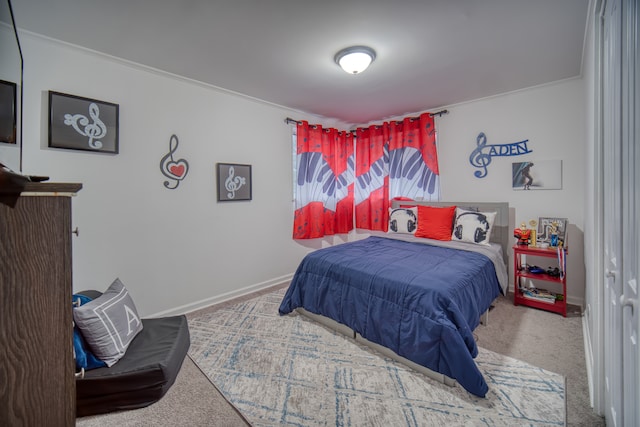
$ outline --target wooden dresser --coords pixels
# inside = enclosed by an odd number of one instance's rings
[[[75,386],[72,338],[72,246],[71,197],[82,188],[82,184],[60,183],[28,183],[13,208],[0,203],[0,426],[75,426]]]

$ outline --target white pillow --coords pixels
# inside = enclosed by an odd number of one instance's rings
[[[456,208],[456,218],[451,240],[454,241],[460,241],[485,245],[489,245],[492,228],[497,214],[496,212],[479,212]]]
[[[389,222],[388,233],[392,233],[415,234],[417,227],[417,210],[416,206],[411,208],[389,208]]]

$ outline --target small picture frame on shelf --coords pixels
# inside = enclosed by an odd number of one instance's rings
[[[538,242],[547,243],[551,247],[556,247],[560,245],[567,247],[567,234],[566,234],[568,222],[568,218],[562,218],[540,217],[538,223],[537,240]]]
[[[252,174],[251,165],[243,164],[217,163],[216,167],[217,181],[217,199],[219,202],[234,201],[244,201],[252,199]]]
[[[117,154],[119,150],[119,105],[113,103],[56,92],[49,90],[49,108],[48,147],[79,150]]]

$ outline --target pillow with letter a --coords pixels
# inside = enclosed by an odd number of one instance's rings
[[[134,303],[127,290],[120,280],[116,279],[101,296],[73,310],[74,321],[93,353],[108,366],[112,366],[123,357],[130,343],[142,329],[143,325],[139,317]]]

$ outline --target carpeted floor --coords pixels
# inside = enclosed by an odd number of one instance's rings
[[[173,427],[183,426],[196,427],[245,427],[250,425],[247,420],[231,405],[227,401],[193,362],[190,357],[186,357],[176,381],[161,400],[147,407],[139,409],[78,418],[75,425],[82,427]]]
[[[285,290],[279,290],[211,313],[193,317],[189,322],[192,340],[190,355],[221,391],[255,426],[322,426],[329,425],[352,426],[492,425],[497,426],[529,425],[548,426],[565,425],[565,385],[563,376],[482,348],[476,361],[491,389],[484,399],[471,395],[459,386],[450,387],[418,373],[302,316],[279,316],[277,310]]]
[[[507,297],[501,296],[496,300],[495,308],[490,312],[488,324],[479,326],[474,332],[477,344],[482,347],[564,375],[567,383],[567,422],[568,426],[593,427],[605,426],[604,418],[594,413],[591,407],[587,374],[581,312],[579,307],[570,305],[566,318],[560,315],[528,307],[513,305],[513,294]]]
[[[481,325],[474,332],[480,347],[508,356],[565,376],[567,391],[566,396],[567,426],[604,427],[604,419],[593,412],[590,406],[582,332],[582,319],[578,308],[574,306],[567,318],[555,314],[520,306],[513,306],[512,297],[498,297],[495,309],[491,311],[488,325]],[[146,408],[77,419],[77,425],[85,427],[132,426],[183,426],[240,427],[250,425],[224,398],[187,356],[175,384],[160,401]],[[273,288],[189,314],[190,319],[275,290]]]

